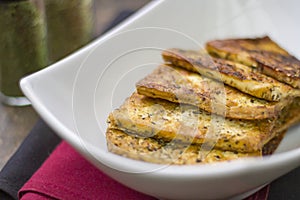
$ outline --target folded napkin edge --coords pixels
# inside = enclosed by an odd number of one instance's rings
[[[69,199],[70,197],[75,199],[80,198],[78,199],[89,200],[79,192],[77,193],[73,191],[73,190],[66,187],[64,187],[60,185],[56,185],[51,182],[34,180],[30,180],[30,181],[26,183],[18,193],[18,199],[20,199],[27,193],[43,194],[43,196],[44,196],[57,199]],[[67,196],[62,196],[63,194],[67,194]],[[61,192],[64,191],[66,192]]]

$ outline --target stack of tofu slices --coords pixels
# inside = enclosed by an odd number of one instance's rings
[[[122,106],[111,113],[108,118],[108,127],[106,135],[108,150],[116,154],[131,158],[154,163],[179,165],[186,164],[208,163],[222,161],[228,161],[241,158],[256,156],[260,157],[273,153],[279,144],[288,128],[300,121],[300,62],[268,37],[261,38],[216,40],[206,43],[206,51],[201,51],[177,49],[169,49],[162,52],[164,63],[157,67],[153,72],[136,83],[136,91],[126,100]]]

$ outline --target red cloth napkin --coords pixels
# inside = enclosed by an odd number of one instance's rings
[[[66,142],[62,142],[44,163],[29,180],[19,191],[19,198],[22,200],[37,200],[56,199],[71,200],[78,199],[95,200],[99,199],[104,200],[119,200],[123,199],[138,200],[157,200],[153,197],[151,197],[133,190],[121,184],[110,178],[92,165],[87,161],[71,147]],[[263,200],[267,199],[269,187],[266,187],[250,197],[246,200]]]

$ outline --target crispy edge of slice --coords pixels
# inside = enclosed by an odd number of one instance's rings
[[[300,97],[298,97],[294,99],[291,104],[287,106],[282,110],[281,115],[280,114],[277,120],[279,122],[275,124],[274,130],[278,131],[276,132],[281,132],[295,125],[300,122]]]
[[[284,137],[287,131],[288,130],[283,130],[280,132],[276,133],[276,134],[269,142],[264,145],[262,151],[262,155],[270,155],[274,153],[280,144]]]
[[[252,59],[256,60],[259,69],[262,73],[274,78],[295,88],[298,89],[300,88],[300,61],[296,58],[293,56],[288,56],[265,51],[260,51],[256,52],[251,52],[250,55]]]
[[[271,118],[277,116],[281,110],[290,101],[284,100],[277,102],[269,102],[265,100],[262,100],[241,92],[231,87],[217,82],[213,82],[216,86],[210,85],[203,85],[204,80],[211,80],[208,78],[204,78],[197,73],[191,72],[174,66],[166,65],[160,65],[150,74],[138,82],[136,84],[137,93],[154,98],[161,98],[172,102],[190,104],[198,107],[208,112],[226,116],[226,117],[238,119],[246,119],[250,120]],[[212,101],[217,101],[213,94],[219,93],[224,94],[224,99],[226,96],[226,106],[221,104],[225,102],[219,102],[212,103]],[[247,101],[247,103],[236,104],[233,100],[241,99]],[[190,84],[189,77],[198,79],[191,84]],[[224,108],[217,109],[213,109],[212,106],[216,106],[216,104]],[[199,87],[203,90],[199,94]]]
[[[244,64],[248,66],[258,68],[262,73],[267,75],[292,86],[295,88],[300,88],[300,61],[295,57],[291,55],[281,47],[275,42],[268,37],[264,37],[260,38],[231,39],[220,40],[216,40],[207,42],[206,47],[207,51],[212,55]]]
[[[266,51],[270,51],[274,53],[278,53],[282,55],[289,55],[287,51],[282,48],[276,43],[267,36],[257,38],[244,38],[216,40],[208,41],[206,44],[206,49],[210,54],[226,59],[232,60],[236,62],[239,62],[248,66],[258,67],[258,63],[254,60],[250,56],[249,52],[245,51],[246,49],[251,50],[258,50],[258,49]]]
[[[115,129],[107,129],[106,136],[108,150],[113,153],[130,158],[143,161],[160,164],[171,164],[175,165],[194,164],[204,164],[224,161],[228,161],[242,158],[258,156],[261,158],[262,154],[261,152],[245,153],[226,151],[215,149],[208,151],[202,150],[200,145],[191,145],[171,143],[166,143],[153,138],[144,138],[136,136],[130,135],[122,131]]]
[[[205,53],[200,52],[191,50],[185,50],[173,48],[173,49],[164,50],[162,53],[162,56],[165,62],[169,62],[176,66],[184,68],[191,71],[199,73],[204,76],[220,81],[224,82],[224,83],[240,90],[241,91],[256,97],[259,98],[271,101],[279,101],[283,99],[298,96],[300,96],[300,90],[296,90],[289,86],[263,74],[260,74],[258,71],[252,70],[247,66],[227,60],[219,58],[215,58],[211,57]]]
[[[211,132],[209,137],[207,136],[208,130],[211,125],[212,115],[193,106],[188,106],[188,110],[184,107],[182,110],[181,105],[163,100],[150,98],[145,96],[134,93],[131,97],[127,99],[123,105],[118,109],[114,110],[108,117],[108,123],[110,128],[118,129],[133,135],[139,135],[145,137],[151,137],[162,138],[169,141],[174,140],[186,143],[200,144],[205,143],[212,145],[219,149],[242,152],[253,152],[261,150],[264,144],[274,136],[272,130],[275,124],[271,119],[261,120],[243,120],[225,119],[219,116],[213,115],[216,122],[221,124],[215,127],[218,128],[222,128],[217,131]],[[159,109],[154,114],[152,106]],[[188,119],[182,119],[184,115],[188,115]],[[196,126],[191,124],[196,123]]]

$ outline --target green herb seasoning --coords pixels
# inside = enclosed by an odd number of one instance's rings
[[[46,42],[46,29],[44,21],[43,1],[39,0],[6,1],[0,0],[0,76],[0,90],[3,95],[16,97],[19,96],[23,96],[19,88],[19,81],[22,77],[46,66],[48,61]]]
[[[48,42],[49,58],[52,63],[62,58],[86,44],[92,39],[93,29],[93,22],[94,18],[93,13],[93,0],[45,0],[46,14],[47,25],[48,33]]]

